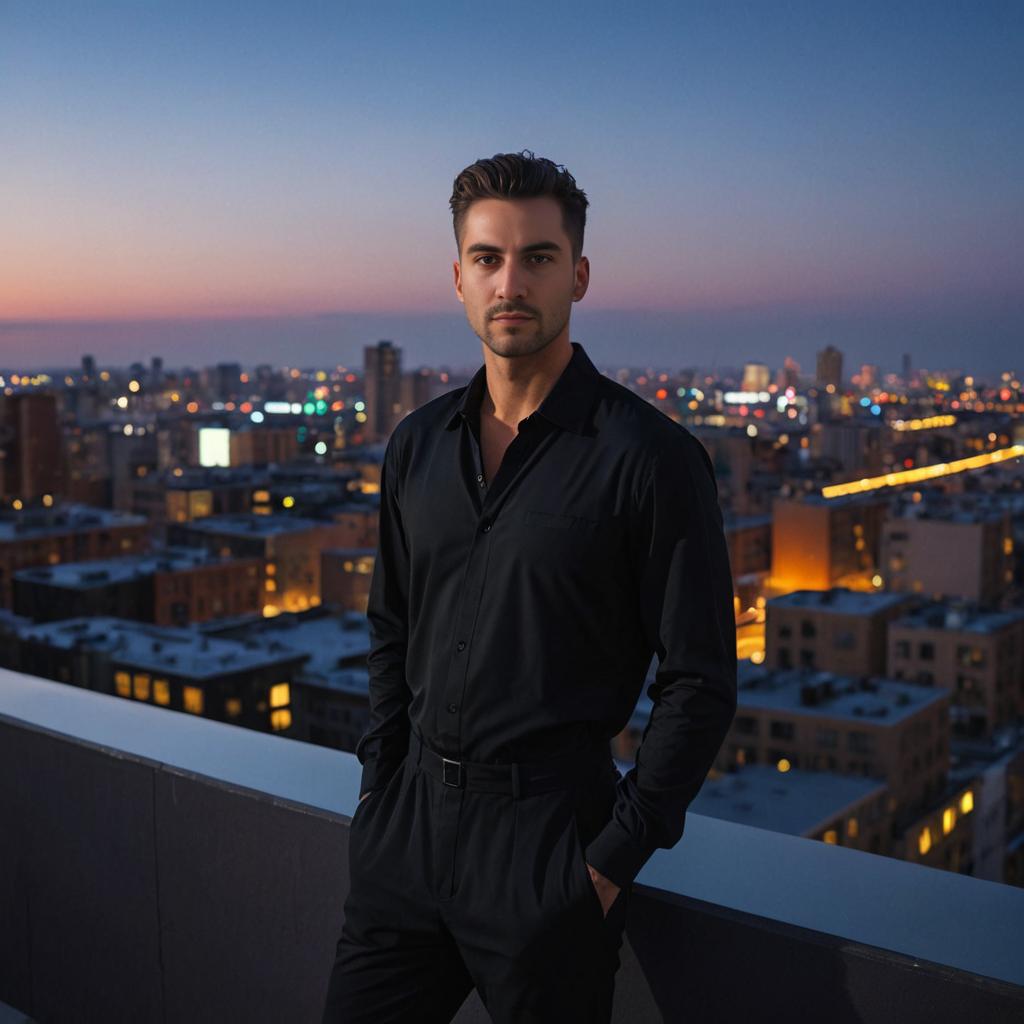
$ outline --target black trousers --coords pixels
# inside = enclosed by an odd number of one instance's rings
[[[449,1023],[474,986],[495,1024],[531,1024],[535,1022],[609,1022],[630,887],[622,889],[605,917],[584,858],[584,848],[609,819],[619,776],[610,757],[593,775],[549,792],[514,795],[455,788],[424,772],[410,755],[387,783],[358,804],[349,831],[350,886],[323,1016],[324,1024]]]

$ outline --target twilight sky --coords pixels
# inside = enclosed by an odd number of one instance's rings
[[[600,364],[723,365],[793,356],[808,370],[816,349],[830,342],[845,349],[849,367],[868,360],[895,369],[904,350],[920,365],[991,371],[1024,364],[1024,3],[885,3],[621,4],[339,3],[54,3],[0,0],[0,367],[67,365],[89,350],[104,364],[162,355],[169,366],[229,358],[290,364],[359,363],[362,345],[387,336],[405,348],[407,364],[479,365],[482,355],[451,288],[453,238],[447,200],[457,171],[479,157],[526,147],[567,166],[591,200],[584,253],[591,259],[591,291],[573,311],[573,334]]]

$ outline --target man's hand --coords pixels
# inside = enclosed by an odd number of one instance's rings
[[[598,895],[605,917],[608,910],[620,892],[620,887],[604,876],[588,863],[587,868]]]

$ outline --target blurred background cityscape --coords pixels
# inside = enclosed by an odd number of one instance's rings
[[[693,811],[1015,885],[1024,885],[1024,400],[1020,379],[1009,369],[987,383],[969,374],[915,369],[909,354],[889,373],[825,346],[808,373],[789,357],[777,368],[755,362],[711,376],[691,368],[602,367],[695,434],[713,457],[732,563],[740,672],[739,711]],[[382,339],[365,347],[359,366],[285,367],[231,363],[171,369],[158,357],[123,368],[100,366],[90,354],[60,374],[5,369],[0,384],[0,667],[351,752],[367,720],[367,595],[375,556],[380,465],[387,438],[399,419],[434,396],[467,382],[474,367],[408,367],[400,344]],[[612,748],[624,768],[630,764],[651,710],[646,694]]]

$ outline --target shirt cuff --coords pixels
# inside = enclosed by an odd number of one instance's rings
[[[618,887],[623,888],[632,883],[638,873],[653,853],[654,849],[645,850],[638,846],[632,836],[631,837],[614,818],[603,829],[588,845],[585,852],[586,861]]]
[[[385,786],[402,764],[402,759],[393,759],[371,758],[364,763],[362,771],[359,792],[360,797],[368,792]]]

